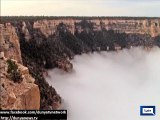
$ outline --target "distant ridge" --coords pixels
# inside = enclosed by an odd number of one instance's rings
[[[46,19],[48,20],[53,19],[51,20],[56,19],[82,19],[80,20],[85,19],[89,19],[87,20],[96,19],[116,19],[120,20],[122,19],[129,20],[133,19],[131,20],[137,20],[152,19],[160,19],[160,17],[149,17],[141,16],[143,17],[134,16],[136,17],[130,16],[1,16],[0,19],[0,23],[10,22],[15,21],[21,21],[36,20],[41,20]]]

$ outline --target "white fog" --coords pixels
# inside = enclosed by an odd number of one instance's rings
[[[117,52],[104,52],[89,54],[85,54],[77,56],[71,62],[73,63],[74,69],[72,72],[68,73],[61,71],[63,70],[55,69],[49,71],[49,77],[47,77],[47,82],[55,88],[62,98],[64,102],[64,108],[68,110],[68,120],[160,120],[159,113],[160,109],[160,48],[155,48],[150,51],[145,51],[141,48],[134,48],[129,50],[124,49],[124,50]],[[157,107],[156,116],[151,116],[147,117],[143,116],[140,116],[140,105],[152,105]]]

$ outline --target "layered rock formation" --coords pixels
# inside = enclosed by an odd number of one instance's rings
[[[135,19],[137,20],[129,19],[123,19],[105,18],[98,18],[94,19],[90,18],[89,20],[86,19],[87,22],[92,24],[93,26],[92,25],[94,31],[100,31],[103,29],[110,30],[114,30],[122,33],[125,32],[123,33],[145,34],[149,34],[153,37],[158,36],[160,33],[160,19]],[[56,33],[57,27],[60,23],[64,23],[66,26],[66,30],[69,30],[73,35],[75,32],[76,31],[80,32],[84,31],[83,27],[80,23],[82,22],[82,20],[76,19],[61,19],[57,20],[43,20],[35,21],[33,25],[33,28],[40,29],[42,33],[46,36],[52,35]]]

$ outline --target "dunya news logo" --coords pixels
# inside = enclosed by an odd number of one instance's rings
[[[156,114],[156,107],[154,106],[140,106],[140,115],[143,116],[155,116]]]

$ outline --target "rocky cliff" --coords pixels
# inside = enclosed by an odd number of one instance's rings
[[[116,51],[120,50],[124,48],[128,48],[136,46],[142,46],[145,48],[149,49],[156,45],[156,46],[160,46],[160,18],[124,18],[102,17],[98,17],[94,18],[90,17],[84,18],[76,18],[72,17],[60,18],[47,18],[17,17],[13,17],[5,18],[4,16],[3,24],[1,24],[1,49],[3,45],[3,49],[5,58],[14,59],[18,61],[16,63],[19,67],[23,60],[23,63],[27,68],[24,67],[24,70],[28,68],[27,72],[27,76],[31,74],[35,80],[35,83],[31,83],[25,82],[17,83],[14,85],[24,85],[24,92],[26,90],[25,86],[31,85],[29,91],[24,93],[27,95],[20,95],[21,101],[28,101],[25,96],[29,96],[33,97],[32,101],[36,100],[35,96],[29,93],[34,89],[39,89],[35,86],[38,85],[40,92],[40,109],[59,109],[61,106],[61,97],[57,94],[56,90],[52,87],[45,81],[45,77],[47,74],[47,69],[53,68],[57,67],[67,72],[72,70],[74,66],[70,63],[70,59],[74,59],[74,55],[97,51]],[[30,76],[26,78],[24,72],[19,72],[24,76],[22,81],[27,81],[24,79],[30,79],[33,81]],[[8,78],[5,78],[6,84],[10,84]],[[7,60],[4,60],[4,66]],[[33,104],[28,102],[27,102],[27,104]]]
[[[109,30],[113,30],[117,31],[121,33],[125,33],[144,34],[149,34],[153,37],[158,36],[160,33],[160,18],[158,19],[135,19],[137,20],[131,19],[123,19],[105,18],[96,18],[94,19],[90,18],[89,20],[87,19],[82,20],[76,19],[69,19],[43,20],[39,20],[34,22],[33,24],[33,28],[38,29],[40,29],[42,33],[46,36],[52,35],[56,33],[57,27],[60,23],[64,23],[66,27],[66,30],[69,30],[73,35],[77,30],[79,33],[85,30],[84,29],[85,26],[81,25],[82,22],[84,22],[84,20],[89,23],[93,25],[92,26],[90,25],[94,31],[100,31],[103,29]]]
[[[40,93],[38,85],[34,84],[35,79],[29,74],[28,68],[22,65],[22,61],[20,48],[19,39],[16,33],[15,28],[10,24],[6,24],[5,26],[3,25],[0,26],[0,33],[1,31],[0,38],[0,86],[0,109],[18,109],[22,110],[35,109],[40,109]],[[9,61],[12,63],[10,65],[6,62]],[[14,64],[15,68],[13,66]]]
[[[0,51],[3,51],[4,52],[4,56],[7,58],[11,58],[17,60],[18,63],[22,63],[21,54],[19,40],[18,36],[17,36],[15,27],[14,27],[9,23],[5,24],[4,26],[4,24],[0,24]]]
[[[15,82],[9,75],[9,73],[7,73],[8,66],[7,62],[7,58],[1,58],[0,65],[1,63],[1,69],[0,67],[1,72],[0,93],[0,108],[3,109],[7,109],[26,110],[36,110],[40,109],[40,93],[38,85],[34,84],[35,79],[29,74],[28,68],[23,66],[24,65],[18,64],[15,60],[15,63],[18,67],[19,72],[22,76],[21,82]],[[18,78],[15,79],[18,80]],[[12,61],[14,61],[13,59]]]

